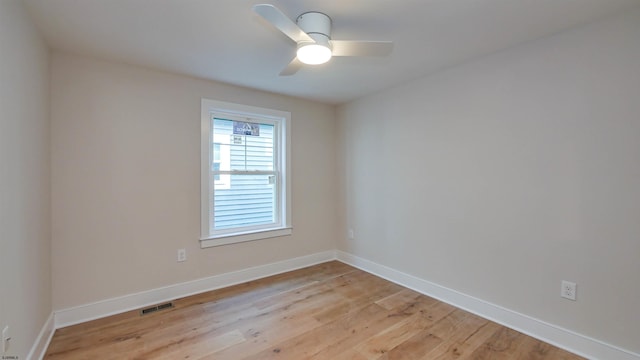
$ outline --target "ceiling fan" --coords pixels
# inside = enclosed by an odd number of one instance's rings
[[[325,63],[330,60],[332,56],[384,56],[389,54],[394,46],[392,41],[358,41],[336,40],[331,39],[331,29],[332,21],[330,17],[324,13],[313,11],[304,13],[297,17],[296,22],[294,22],[276,7],[270,4],[260,4],[253,6],[253,11],[269,22],[276,28],[297,43],[297,55],[284,69],[279,75],[286,76],[296,73],[304,64],[313,65]]]

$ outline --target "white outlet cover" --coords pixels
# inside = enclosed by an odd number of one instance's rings
[[[571,300],[576,301],[576,298],[577,284],[572,282],[563,280],[561,283],[561,297]]]
[[[182,262],[186,261],[186,249],[179,249],[177,255],[177,260],[178,262]]]

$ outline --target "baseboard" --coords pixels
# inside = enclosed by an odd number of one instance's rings
[[[26,358],[28,360],[41,360],[44,356],[53,335],[55,330],[54,313],[51,313],[42,328]]]
[[[336,249],[336,258],[340,261],[380,277],[447,303],[526,334],[589,359],[616,360],[640,360],[640,355],[583,335],[502,307],[419,278]]]
[[[229,286],[317,264],[335,259],[335,251],[326,251],[318,253],[236,271],[146,291],[109,299],[65,309],[55,311],[55,328],[60,328],[100,318],[140,308],[151,305]]]

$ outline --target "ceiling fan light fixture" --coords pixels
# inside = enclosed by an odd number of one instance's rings
[[[329,46],[323,44],[317,43],[305,43],[299,45],[297,52],[297,57],[302,63],[310,65],[317,65],[325,63],[329,61],[332,56],[332,52]]]
[[[332,19],[327,15],[317,11],[306,12],[297,17],[295,23],[286,15],[272,4],[258,4],[252,7],[256,13],[297,44],[297,56],[282,71],[279,75],[284,76],[294,75],[304,64],[315,65],[326,63],[334,56],[342,57],[355,56],[386,56],[392,51],[393,43],[389,41],[365,41],[343,40],[332,40],[331,33]]]

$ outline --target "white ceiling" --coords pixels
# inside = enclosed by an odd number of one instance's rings
[[[640,5],[640,0],[275,0],[268,1],[251,0],[24,0],[50,46],[68,52],[145,66],[177,73],[336,104],[345,102],[376,91],[527,41],[542,37]],[[279,73],[294,56],[295,46],[291,40],[271,27],[251,10],[253,5],[262,2],[274,4],[293,19],[303,12],[313,10],[324,12],[333,18],[332,38],[343,40],[392,40],[395,44],[391,55],[384,58],[334,58],[329,63],[314,67],[306,67],[293,76],[279,77]]]

